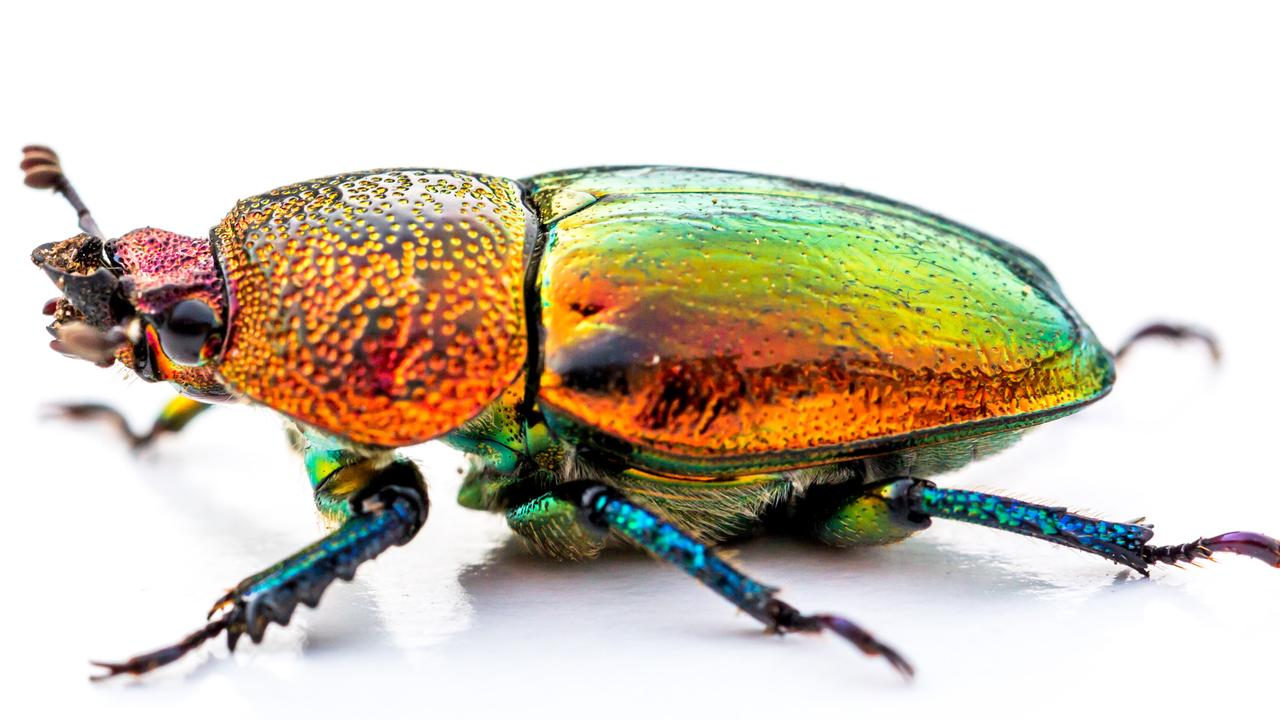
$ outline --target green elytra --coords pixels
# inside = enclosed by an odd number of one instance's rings
[[[468,507],[505,513],[511,527],[534,547],[558,558],[590,558],[614,536],[679,567],[776,632],[830,630],[909,675],[912,668],[898,653],[839,615],[803,614],[714,553],[713,544],[758,532],[766,524],[834,545],[881,544],[902,540],[940,516],[1000,528],[1092,552],[1144,572],[1151,563],[1188,561],[1229,550],[1280,565],[1280,543],[1255,533],[1231,533],[1180,545],[1150,546],[1151,526],[1105,522],[1054,508],[974,492],[940,489],[926,479],[1008,446],[1024,428],[1076,411],[1105,394],[1114,380],[1113,360],[1070,306],[1045,266],[1017,248],[923,211],[862,193],[781,178],[680,168],[600,168],[537,176],[522,183],[541,224],[528,268],[536,303],[529,334],[538,340],[527,374],[475,418],[441,438],[472,459],[458,497]],[[246,579],[215,604],[216,619],[174,646],[105,666],[109,675],[143,673],[171,662],[223,631],[232,647],[243,633],[258,642],[271,622],[287,624],[298,602],[314,606],[334,578],[351,579],[360,563],[412,538],[428,516],[426,489],[418,469],[391,449],[360,445],[297,422],[287,423],[333,533],[280,563]],[[144,436],[128,434],[137,447],[181,428],[208,406],[180,397]],[[65,407],[73,418],[120,416],[100,405]],[[1182,327],[1159,326],[1145,333],[1177,337],[1192,334]]]
[[[546,230],[540,289],[544,364],[539,399],[558,435],[613,456],[619,464],[664,475],[722,477],[834,463],[904,449],[938,446],[936,455],[957,455],[974,443],[1071,412],[1107,393],[1114,378],[1113,360],[1072,308],[1044,264],[1011,246],[930,213],[863,193],[782,178],[683,168],[627,168],[575,171],[539,176],[526,182]]]

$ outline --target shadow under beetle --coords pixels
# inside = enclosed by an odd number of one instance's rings
[[[82,234],[37,248],[32,256],[63,294],[45,305],[56,350],[106,366],[119,362],[149,381],[169,381],[180,393],[146,434],[134,435],[117,412],[100,405],[62,406],[65,417],[111,419],[135,447],[177,430],[217,400],[263,404],[283,415],[332,534],[239,584],[216,603],[205,627],[172,646],[119,663],[99,663],[108,676],[150,672],[224,632],[232,649],[243,634],[258,642],[271,622],[287,624],[299,602],[313,607],[334,578],[350,579],[360,564],[412,538],[427,519],[428,499],[422,475],[393,449],[439,438],[471,458],[458,500],[467,507],[505,513],[511,528],[545,554],[574,560],[596,555],[612,535],[682,569],[777,633],[832,631],[909,676],[913,670],[900,654],[842,616],[803,613],[717,555],[712,546],[770,526],[839,546],[898,542],[941,517],[1015,532],[1093,553],[1145,574],[1150,564],[1191,562],[1225,550],[1280,565],[1280,542],[1261,534],[1234,532],[1177,545],[1153,546],[1151,525],[1106,521],[1006,497],[938,487],[927,479],[1008,447],[1024,429],[1077,411],[1106,394],[1114,383],[1114,357],[1082,322],[1042,262],[1014,246],[914,207],[843,188],[769,176],[676,167],[591,168],[539,175],[522,181],[444,170],[392,169],[341,175],[290,185],[239,202],[205,239],[146,228],[109,240],[99,230],[48,148],[32,146],[22,160],[28,185],[61,192],[79,213]],[[1207,337],[1180,326],[1155,325],[1136,336]]]

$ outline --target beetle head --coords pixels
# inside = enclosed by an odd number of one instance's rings
[[[86,232],[61,242],[42,245],[34,250],[32,260],[45,271],[64,295],[47,304],[44,311],[54,317],[49,329],[56,339],[51,344],[55,350],[108,367],[118,361],[148,381],[171,381],[188,394],[210,399],[226,395],[214,372],[226,325],[226,301],[209,240],[189,237],[146,227],[106,242]]]

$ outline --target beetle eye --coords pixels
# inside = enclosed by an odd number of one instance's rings
[[[201,364],[211,356],[220,337],[214,332],[220,322],[214,312],[205,302],[189,299],[178,302],[156,326],[162,350],[169,359],[176,363],[193,366]]]

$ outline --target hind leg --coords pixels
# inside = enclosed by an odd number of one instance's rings
[[[857,478],[837,483],[811,485],[796,502],[787,523],[792,531],[837,547],[890,544],[902,540],[930,526],[930,518],[911,511],[907,505],[909,485],[894,482],[865,484]]]
[[[1151,564],[1189,562],[1210,557],[1217,552],[1235,553],[1258,559],[1280,568],[1280,542],[1268,536],[1250,532],[1231,532],[1174,545],[1152,545],[1153,530],[1151,525],[1113,522],[1070,512],[1066,508],[1041,505],[1001,496],[963,490],[940,488],[928,481],[912,478],[901,478],[887,483],[881,491],[894,499],[886,507],[903,522],[927,522],[928,518],[941,518],[966,522],[1025,535],[1095,554],[1131,568],[1146,575]]]
[[[1205,345],[1215,363],[1221,361],[1221,350],[1216,338],[1206,330],[1183,324],[1153,323],[1137,330],[1118,347],[1114,353],[1114,357],[1119,361],[1130,351],[1133,346],[1152,338],[1162,338],[1180,342],[1188,340],[1196,341]]]

